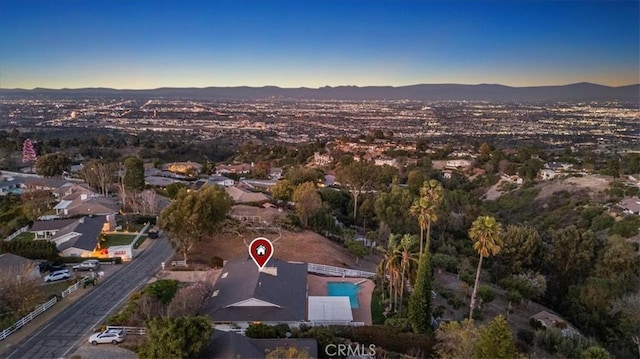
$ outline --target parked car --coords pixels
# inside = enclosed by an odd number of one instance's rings
[[[38,266],[40,273],[48,273],[66,269],[66,265],[64,264],[59,264],[57,265],[52,263],[46,262],[42,262],[38,264]]]
[[[158,234],[159,230],[158,226],[154,226],[153,228],[149,230],[148,234],[148,238],[153,239],[154,239],[158,238]]]
[[[44,281],[47,282],[57,281],[59,280],[66,279],[70,278],[70,274],[67,268],[63,270],[61,270],[55,271],[44,277]]]
[[[86,260],[72,267],[74,271],[97,271],[100,267],[100,263],[99,261],[94,259],[89,259],[91,260]]]
[[[106,343],[111,343],[116,345],[124,340],[125,335],[125,331],[121,329],[108,329],[108,330],[98,333],[91,335],[88,342],[94,345]]]

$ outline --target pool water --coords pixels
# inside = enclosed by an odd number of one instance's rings
[[[352,283],[346,282],[328,282],[327,285],[327,296],[345,296],[349,297],[351,308],[359,308],[357,293],[359,289],[359,286]]]

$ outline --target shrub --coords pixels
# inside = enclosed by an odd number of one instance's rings
[[[386,350],[405,354],[411,352],[420,351],[425,357],[429,357],[433,351],[433,347],[435,343],[435,339],[432,335],[408,333],[401,333],[392,328],[381,326],[364,326],[360,327],[353,327],[345,328],[344,336],[354,342],[367,345],[373,344]]]
[[[488,303],[494,300],[495,298],[495,293],[492,288],[486,285],[482,285],[478,288],[478,292],[477,295],[479,296],[483,303]]]
[[[269,338],[277,338],[276,330],[272,327],[262,323],[257,323],[249,325],[245,332],[245,336],[252,338],[262,339]]]
[[[215,256],[209,260],[209,265],[210,267],[215,269],[222,268],[224,264],[224,260],[222,258]]]
[[[178,281],[174,280],[159,280],[152,283],[143,289],[142,293],[150,295],[152,297],[157,299],[165,305],[168,304],[175,295],[178,289]]]
[[[387,327],[395,329],[401,332],[410,332],[411,330],[411,325],[408,319],[406,318],[389,318],[385,320],[384,326]]]
[[[272,327],[274,330],[277,338],[284,338],[288,337],[286,335],[287,333],[291,333],[291,330],[288,324],[284,323],[280,323]]]
[[[456,272],[458,263],[455,257],[447,254],[441,253],[437,253],[433,255],[431,261],[432,265],[436,268],[443,269],[449,272]]]
[[[517,339],[524,341],[525,343],[529,345],[533,345],[535,338],[535,334],[533,331],[526,329],[519,329],[517,333]]]

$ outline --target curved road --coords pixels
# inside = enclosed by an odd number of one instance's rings
[[[50,320],[47,324],[32,335],[19,342],[7,358],[62,358],[69,354],[80,340],[88,335],[90,331],[124,303],[133,291],[137,289],[156,273],[162,261],[167,261],[173,253],[171,246],[164,237],[160,237],[134,260],[107,278],[87,294],[78,299]]]

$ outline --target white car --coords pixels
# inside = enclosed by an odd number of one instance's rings
[[[106,343],[111,343],[116,345],[124,340],[125,332],[121,329],[109,329],[109,330],[91,335],[88,341],[93,345],[101,344]]]
[[[44,277],[44,282],[49,282],[61,280],[70,278],[70,274],[68,270],[64,269],[65,270],[61,270],[55,271]]]

